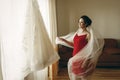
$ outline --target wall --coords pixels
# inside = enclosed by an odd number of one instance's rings
[[[88,15],[93,21],[92,27],[93,27],[98,31],[99,31],[104,38],[113,38],[120,39],[120,35],[119,37],[120,31],[120,0],[56,0],[57,8],[57,16],[58,32],[58,36],[64,35],[69,33],[70,32],[77,30],[78,26],[78,23],[77,23],[80,16],[86,14],[84,15]]]

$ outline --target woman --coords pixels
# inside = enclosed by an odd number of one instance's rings
[[[84,15],[80,17],[79,22],[79,28],[74,35],[73,42],[71,42],[63,38],[58,38],[71,46],[73,46],[74,50],[73,48],[73,57],[69,59],[68,66],[68,71],[70,79],[71,80],[89,80],[87,79],[88,77],[88,76],[92,74],[95,68],[96,64],[97,61],[100,55],[101,51],[103,47],[104,42],[102,38],[101,38],[97,36],[96,38],[96,33],[94,33],[92,28],[90,26],[92,22],[92,21],[88,16]]]

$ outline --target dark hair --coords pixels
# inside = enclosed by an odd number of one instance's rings
[[[92,22],[92,21],[88,16],[84,15],[79,18],[82,18],[84,20],[86,27],[90,26]]]

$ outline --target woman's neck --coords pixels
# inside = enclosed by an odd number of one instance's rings
[[[87,31],[85,27],[81,29],[84,31],[81,32]]]

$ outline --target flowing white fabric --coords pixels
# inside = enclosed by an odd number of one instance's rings
[[[64,36],[60,36],[60,38],[63,38],[67,40],[68,41],[73,42],[73,37],[74,39],[75,32],[72,32]],[[56,44],[61,44],[68,47],[72,48],[74,47],[68,44],[63,41],[59,40],[58,36],[57,38],[56,36]]]
[[[70,79],[71,80],[76,80],[85,76],[87,77],[88,75],[86,74],[91,74],[92,72],[92,70],[94,70],[96,66],[97,61],[100,55],[101,55],[101,51],[102,51],[104,45],[104,41],[102,37],[97,33],[99,32],[95,32],[91,27],[88,27],[87,29],[90,33],[90,39],[86,46],[76,54],[76,55],[69,59],[68,66],[68,71]],[[74,67],[78,67],[82,66],[83,67],[87,67],[86,70],[81,73],[81,72],[78,74],[74,74],[74,72],[72,70],[72,66],[75,61],[76,63],[77,61],[78,65],[74,65]],[[60,40],[59,43],[56,44],[60,44],[62,43]],[[92,63],[92,66],[87,65],[89,64]],[[83,61],[81,65],[80,62],[80,61]],[[74,35],[73,33],[72,37],[72,39]],[[64,45],[68,46],[66,44],[62,44]],[[68,40],[70,39],[71,40],[69,37]]]
[[[2,68],[3,80],[25,80],[23,79],[31,73],[32,75],[33,75],[32,80],[35,80],[35,76],[41,75],[42,74],[38,74],[43,72],[45,71],[39,72],[44,69],[51,64],[55,62],[59,59],[59,57],[57,53],[54,49],[52,44],[51,43],[45,28],[45,26],[40,13],[38,4],[36,0],[3,0],[4,4],[0,4],[3,6],[1,7],[5,7],[5,10],[0,10],[2,11],[0,14],[6,16],[2,16],[0,20],[0,29],[2,34],[1,39],[1,62]],[[38,73],[35,73],[37,72],[38,70]],[[33,71],[34,74],[32,74]],[[41,78],[37,79],[39,80]],[[31,79],[26,79],[29,80]]]
[[[58,54],[55,51],[52,44],[51,43],[45,28],[44,23],[42,19],[42,16],[40,15],[39,8],[38,4],[36,0],[29,0],[28,5],[27,18],[26,22],[27,20],[25,28],[24,45],[26,53],[28,53],[29,57],[28,55],[29,60],[28,58],[29,62],[30,60],[30,64],[29,64],[31,69],[34,70],[39,69],[43,69],[45,67],[58,60],[59,58]]]
[[[42,18],[42,17],[39,12],[39,9],[38,4],[36,0],[32,0],[32,3],[31,1],[29,2],[28,3],[28,11],[27,20],[25,21],[27,21],[25,32],[26,30],[25,39],[24,37],[25,41],[24,40],[25,44],[25,48],[29,50],[26,50],[29,56],[28,57],[28,61],[30,61],[29,64],[30,62],[29,66],[30,64],[30,69],[34,71],[35,70],[39,70],[40,68],[40,70],[46,67],[55,62],[59,59],[59,57],[57,53],[53,48],[53,46],[50,41],[45,28],[44,25]],[[32,76],[33,75],[42,75],[41,71],[39,72],[33,72]],[[34,79],[35,80],[39,80],[40,78],[41,77],[34,76],[33,80]],[[43,80],[45,80],[49,79],[47,78],[45,79]],[[43,70],[42,72],[44,72]]]

